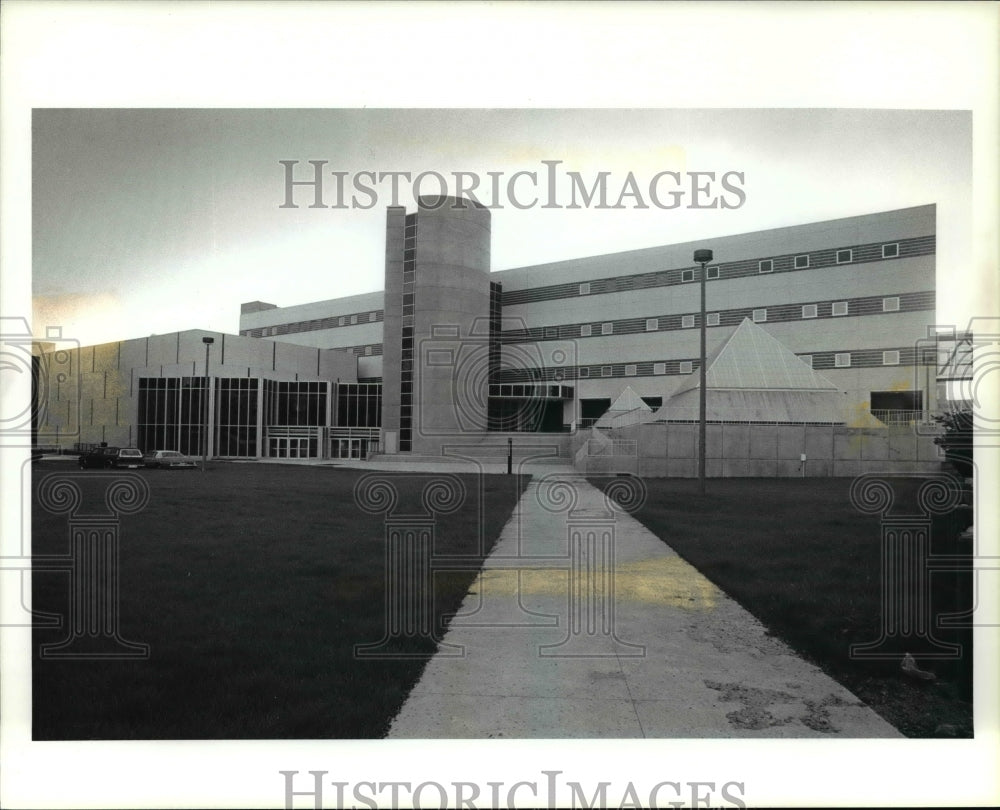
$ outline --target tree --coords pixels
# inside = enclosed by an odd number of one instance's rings
[[[944,413],[933,417],[934,421],[943,426],[945,432],[934,439],[934,443],[943,448],[947,460],[952,463],[958,472],[965,477],[971,477],[973,473],[973,415],[971,410],[966,409]]]

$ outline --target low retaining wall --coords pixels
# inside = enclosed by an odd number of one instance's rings
[[[425,438],[419,451],[415,453],[386,454],[386,458],[434,458],[442,456],[456,456],[495,461],[506,460],[508,452],[508,439],[512,441],[510,448],[514,459],[551,458],[566,461],[570,459],[573,436],[569,433],[487,432],[469,432],[446,436]]]
[[[706,476],[713,477],[852,477],[868,472],[921,473],[938,471],[943,460],[931,438],[917,435],[911,427],[861,429],[838,426],[709,424],[706,430]],[[646,477],[698,477],[698,424],[649,423],[608,431],[607,435],[616,442],[635,441],[635,455],[578,456],[577,469],[588,474],[629,473]]]

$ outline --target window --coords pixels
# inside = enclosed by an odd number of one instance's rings
[[[719,279],[719,269],[718,265],[713,267],[707,267],[707,279],[710,280]]]
[[[345,324],[345,320],[344,316],[340,316],[338,320],[338,325],[340,326],[344,326]]]
[[[662,375],[666,373],[666,364],[661,362],[659,363],[654,363],[653,368],[653,373],[657,375]]]
[[[586,295],[590,294],[590,283],[586,282],[579,285],[579,295]]]
[[[353,325],[357,324],[357,315],[352,315],[350,319],[350,323]]]
[[[892,350],[890,351],[883,351],[883,365],[889,366],[892,365],[899,365],[900,361],[900,352],[897,350]]]
[[[759,263],[759,273],[771,273],[773,270],[773,260],[768,259],[766,260],[761,260]]]
[[[794,257],[794,269],[804,269],[809,267],[809,255],[799,255]]]
[[[556,339],[558,336],[558,331],[557,327],[544,327],[544,338],[547,340]]]
[[[832,305],[832,316],[843,316],[848,314],[848,302],[844,301],[839,302],[834,302]]]
[[[811,368],[813,365],[813,360],[812,355],[802,355],[798,358]]]
[[[364,354],[369,357],[372,353],[372,346],[368,345],[364,347]]]
[[[681,361],[679,364],[679,374],[691,374],[693,371],[693,361]]]
[[[606,322],[602,324],[601,331],[602,335],[609,335],[613,334],[613,324],[610,322]]]
[[[369,322],[375,322],[377,319],[377,314],[376,312],[372,312],[370,313],[369,314]]]
[[[893,243],[889,244],[882,245],[882,258],[895,258],[899,256],[899,247],[898,243]]]
[[[818,315],[818,308],[816,304],[802,305],[802,318],[816,318]]]
[[[842,368],[851,366],[851,356],[849,352],[843,353],[835,353],[835,367]]]
[[[837,250],[836,257],[836,264],[850,263],[853,257],[852,250],[850,249]]]
[[[637,368],[636,364],[625,364],[625,376],[636,376]]]
[[[581,378],[586,378],[590,376],[590,371],[589,367],[580,367],[578,371],[578,376]]]
[[[720,313],[708,313],[706,317],[706,326],[718,326],[720,322]]]
[[[681,280],[683,283],[690,282],[694,281],[694,272],[693,268],[688,270],[683,270],[681,276]]]
[[[694,315],[682,315],[682,328],[694,328],[695,322]]]
[[[608,377],[612,376],[612,366],[602,366],[601,371],[601,377]]]
[[[592,332],[592,328],[590,324],[585,324],[580,327],[580,335],[584,337],[591,336]]]
[[[645,327],[646,331],[657,331],[659,327],[658,326],[658,318],[648,318],[645,323]]]
[[[899,297],[888,297],[883,299],[882,303],[883,307],[883,312],[891,312],[898,311],[900,306],[900,301]]]
[[[766,308],[764,309],[754,309],[752,315],[752,319],[755,323],[764,322],[767,320],[767,312]]]

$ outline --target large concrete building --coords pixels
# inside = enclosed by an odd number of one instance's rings
[[[377,449],[386,454],[439,454],[447,443],[484,441],[500,432],[569,434],[595,423],[629,387],[657,421],[685,421],[699,368],[700,267],[692,261],[695,248],[711,248],[715,258],[707,267],[707,344],[710,359],[749,320],[742,342],[763,331],[787,357],[812,369],[813,388],[837,392],[836,416],[827,397],[823,423],[865,427],[925,420],[937,409],[935,362],[922,357],[917,348],[935,322],[935,205],[929,205],[850,218],[490,272],[490,211],[470,201],[422,197],[415,213],[396,206],[387,211],[384,291],[283,307],[258,301],[242,304],[238,336],[217,335],[212,351],[225,350],[211,365],[211,455],[222,457],[358,457]],[[201,332],[83,349],[76,373],[81,387],[80,413],[75,419],[49,385],[48,419],[62,420],[81,442],[174,444],[191,452],[193,443],[159,427],[168,419],[144,391],[188,387],[205,371]],[[779,424],[815,422],[818,417],[781,407],[769,414],[756,407],[741,413],[735,403],[749,400],[732,397],[724,421]],[[250,388],[235,440],[230,401],[233,379]],[[318,403],[307,418],[287,403],[311,384]],[[723,376],[739,381],[739,362]],[[756,356],[730,349],[729,358]]]

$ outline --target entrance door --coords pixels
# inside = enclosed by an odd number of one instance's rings
[[[276,458],[307,458],[311,457],[310,449],[310,440],[306,438],[290,437],[292,438],[280,437],[271,437],[269,444],[270,456]]]

